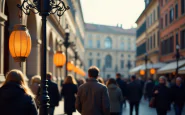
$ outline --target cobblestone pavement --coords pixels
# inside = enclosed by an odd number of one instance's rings
[[[149,108],[148,106],[148,102],[143,100],[142,100],[140,104],[139,113],[139,115],[156,115],[156,110],[152,108]],[[59,107],[57,107],[55,111],[55,115],[65,115],[64,112],[63,107],[64,109],[63,105],[63,101],[61,101]],[[129,115],[129,105],[127,102],[127,107],[125,108],[123,108],[123,112],[122,115]],[[172,110],[168,112],[168,114],[166,115],[175,115],[173,108],[172,106]],[[76,112],[77,113],[73,113],[73,115],[80,115],[80,113]],[[185,115],[185,108],[184,111],[182,115]],[[135,113],[132,114],[135,115]]]

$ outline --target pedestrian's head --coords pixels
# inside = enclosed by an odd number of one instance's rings
[[[31,84],[40,84],[41,82],[41,77],[38,75],[36,75],[32,77],[31,80]]]
[[[47,81],[48,80],[51,80],[52,78],[52,73],[50,72],[48,72],[46,76]]]
[[[181,77],[177,77],[176,80],[176,85],[179,86],[181,85],[182,81]]]
[[[131,81],[132,81],[136,80],[136,76],[134,75],[131,76]]]
[[[105,84],[104,81],[102,77],[98,77],[97,79],[99,83],[104,84]]]
[[[69,75],[65,78],[64,83],[65,84],[77,84],[77,83],[73,76],[71,75]]]
[[[111,78],[107,81],[106,85],[107,87],[112,84],[117,85],[117,83],[115,79]]]
[[[25,76],[20,70],[14,69],[12,70],[7,73],[5,83],[4,81],[3,86],[11,82],[11,83],[15,83],[20,85],[23,89],[26,94],[32,97],[34,97],[34,96],[30,89],[29,88],[25,79]]]
[[[116,73],[116,78],[121,78],[121,74],[120,73]]]
[[[91,66],[88,71],[88,75],[90,78],[94,78],[97,79],[99,75],[99,69],[95,66]]]
[[[86,80],[83,78],[82,77],[79,81],[80,85],[84,84],[85,82],[86,84]]]
[[[161,76],[159,79],[159,83],[162,84],[166,84],[166,82],[167,80],[165,76]]]

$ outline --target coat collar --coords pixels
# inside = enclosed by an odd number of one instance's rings
[[[89,78],[88,81],[89,82],[98,82],[97,79],[93,78]]]

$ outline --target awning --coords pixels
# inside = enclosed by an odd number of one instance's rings
[[[134,74],[141,70],[143,68],[144,68],[145,65],[143,64],[144,65],[140,65],[132,69],[131,69],[129,73],[132,74]]]
[[[179,69],[179,74],[185,74],[185,67],[183,67]]]
[[[175,61],[176,62],[172,62],[161,68],[157,71],[158,74],[162,74],[171,73],[175,71],[177,67],[177,62]],[[178,67],[183,67],[181,66],[185,65],[185,60],[181,60],[180,62],[179,60]]]
[[[156,63],[154,64],[147,64],[147,69],[152,69],[150,68],[158,69],[165,66],[167,64],[163,63]],[[140,69],[146,69],[146,67],[144,65],[143,68]]]

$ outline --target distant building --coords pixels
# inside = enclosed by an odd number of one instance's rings
[[[135,67],[135,60],[136,40],[135,33],[136,29],[135,28],[129,29],[124,29],[121,27],[100,25],[94,24],[90,24],[86,23],[85,51],[85,55],[86,69],[91,66],[94,65],[100,68],[101,76],[105,78],[115,77],[115,72],[120,72],[125,78],[128,77],[128,73],[131,68]]]

